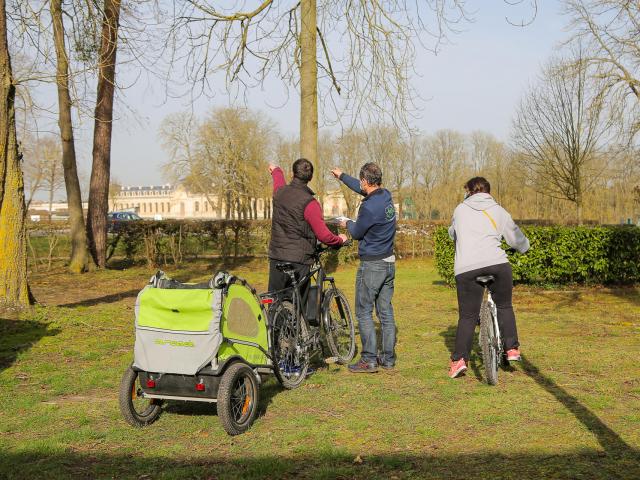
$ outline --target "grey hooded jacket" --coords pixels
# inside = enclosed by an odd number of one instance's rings
[[[457,206],[453,215],[452,224],[449,228],[449,235],[455,242],[455,254],[454,271],[455,275],[493,265],[508,263],[508,258],[504,250],[500,248],[502,237],[513,248],[522,253],[526,252],[530,247],[529,241],[512,219],[509,213],[498,204],[489,193],[478,193],[469,197]]]

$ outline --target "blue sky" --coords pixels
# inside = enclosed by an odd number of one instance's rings
[[[515,23],[530,16],[531,8],[526,0],[520,6],[512,7],[499,0],[476,0],[468,3],[475,12],[475,22],[466,25],[461,33],[451,36],[452,44],[444,47],[437,56],[420,50],[416,65],[417,76],[411,81],[424,100],[420,102],[420,116],[412,124],[427,133],[446,128],[467,132],[480,129],[490,132],[505,141],[508,137],[512,115],[521,96],[544,62],[552,55],[566,35],[564,30],[565,20],[559,13],[559,1],[539,0],[538,13],[533,23],[525,27],[516,27],[507,23],[506,15]],[[161,167],[168,157],[161,147],[157,134],[159,124],[167,114],[193,107],[196,114],[202,114],[212,107],[229,105],[230,97],[221,92],[212,99],[200,98],[193,106],[188,98],[165,100],[162,85],[144,80],[140,81],[120,95],[115,111],[119,117],[114,126],[112,150],[112,176],[127,185],[158,184],[164,182]],[[296,135],[298,126],[298,103],[294,95],[280,108],[274,108],[283,89],[276,79],[267,83],[264,88],[251,91],[249,95],[250,106],[265,112],[276,122],[282,132]],[[90,167],[92,121],[85,121],[83,128],[77,129],[81,168],[88,177]],[[125,103],[131,111],[126,113]]]

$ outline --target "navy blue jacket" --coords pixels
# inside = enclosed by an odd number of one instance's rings
[[[344,184],[357,193],[365,196],[359,209],[357,221],[347,221],[347,228],[352,237],[359,241],[358,253],[361,260],[380,260],[393,255],[394,241],[396,230],[396,213],[391,194],[387,189],[379,188],[367,196],[360,188],[360,181],[342,172],[340,179]]]

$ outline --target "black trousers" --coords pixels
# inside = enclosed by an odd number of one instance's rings
[[[277,264],[285,262],[278,260],[270,259],[269,274],[269,279],[268,290],[269,292],[282,290],[291,286],[292,284],[291,279],[289,275],[276,269]],[[295,272],[295,276],[298,281],[309,273],[311,265],[289,262],[287,262],[292,264]],[[307,280],[304,284],[300,285],[301,300],[304,312],[306,306],[308,295],[309,286],[310,282]]]
[[[451,357],[455,361],[463,358],[468,361],[472,346],[474,333],[478,321],[484,288],[475,281],[476,277],[482,275],[492,275],[496,278],[489,288],[493,299],[497,307],[498,321],[505,350],[519,347],[515,318],[512,303],[512,292],[513,284],[512,269],[510,263],[504,263],[474,270],[460,274],[455,277],[456,282],[459,314],[459,318],[456,336],[455,350]]]

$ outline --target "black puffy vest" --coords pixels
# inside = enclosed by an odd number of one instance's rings
[[[306,186],[304,182],[294,178],[291,183],[278,189],[273,198],[273,212],[271,238],[269,246],[269,259],[306,264],[313,263],[312,255],[315,250],[316,238],[310,226],[304,218],[304,211],[306,207],[314,198],[314,192]]]

